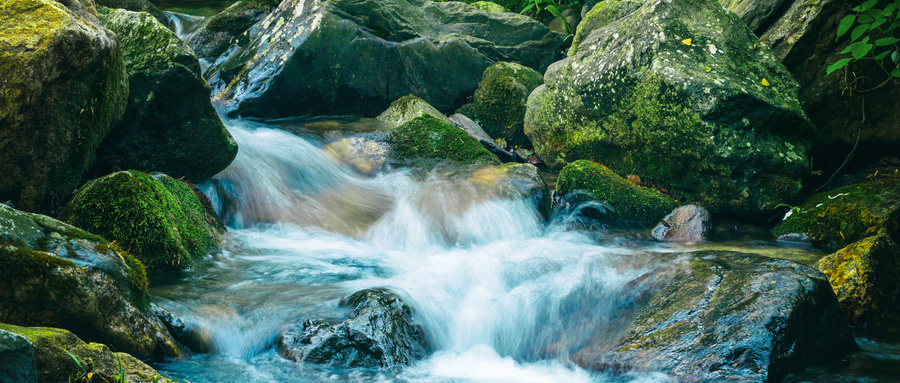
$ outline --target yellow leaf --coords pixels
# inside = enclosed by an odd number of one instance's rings
[[[691,38],[687,38],[687,39],[682,40],[682,43],[689,46],[692,45],[692,40]]]
[[[766,87],[770,86],[770,84],[767,79],[763,78],[761,82],[763,86],[767,86]]]

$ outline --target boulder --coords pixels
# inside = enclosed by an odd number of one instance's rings
[[[64,328],[87,340],[101,342],[140,358],[147,358],[154,355],[178,356],[180,352],[171,336],[163,325],[149,309],[150,302],[145,271],[140,262],[110,242],[72,226],[45,216],[18,211],[0,204],[0,322],[24,326],[43,326]]]
[[[428,115],[437,119],[447,124],[452,124],[451,120],[432,106],[420,98],[413,95],[407,95],[391,103],[387,109],[375,118],[393,128],[397,127],[420,116]]]
[[[27,342],[33,345],[34,353],[34,363],[38,369],[36,383],[52,383],[80,381],[90,372],[92,377],[83,381],[98,382],[112,382],[155,383],[171,382],[168,378],[162,376],[157,371],[133,356],[123,352],[113,352],[106,345],[97,343],[86,343],[69,331],[55,328],[27,327],[0,324],[0,331],[17,334],[27,339]],[[124,374],[123,380],[118,379]]]
[[[509,146],[531,148],[532,146],[524,132],[523,127],[527,98],[534,89],[543,84],[543,78],[541,74],[530,68],[515,63],[499,62],[486,69],[479,85],[473,96],[474,112],[474,117],[492,138],[505,140]]]
[[[152,176],[133,170],[118,172],[92,181],[83,186],[66,206],[60,218],[66,222],[115,241],[151,269],[182,270],[193,266],[220,244],[224,228],[208,200],[196,188],[162,174]]]
[[[463,130],[429,115],[423,115],[405,123],[390,131],[392,150],[397,160],[405,162],[420,160],[432,161],[437,160],[444,160],[462,165],[479,164],[499,164],[498,158],[482,146],[478,141]]]
[[[123,115],[128,89],[124,60],[115,35],[98,23],[92,3],[67,0],[68,7],[52,0],[1,0],[0,5],[0,98],[0,201],[12,200],[19,208],[27,211],[57,214],[63,203],[78,184],[89,165],[100,142]]]
[[[702,207],[694,204],[689,204],[676,209],[660,221],[660,223],[652,229],[651,235],[658,240],[663,241],[688,242],[698,242],[704,240],[707,234],[710,230],[710,215],[708,211]]]
[[[493,2],[485,1],[477,1],[470,3],[470,5],[481,10],[493,13],[499,13],[508,12],[508,10],[501,5]]]
[[[280,0],[242,0],[236,2],[223,11],[211,18],[199,29],[186,38],[186,42],[199,57],[214,59],[226,51],[241,36],[252,26],[260,21],[279,5]]]
[[[872,324],[895,323],[900,317],[900,248],[888,235],[880,234],[856,242],[818,261],[817,268],[827,275],[837,297],[848,323],[855,326],[863,326]]]
[[[384,131],[375,131],[377,132],[367,133],[345,138],[334,142],[327,145],[323,150],[330,155],[336,160],[346,165],[359,174],[367,176],[373,176],[385,169],[390,160],[392,153],[390,143],[388,139],[390,134]]]
[[[556,186],[556,192],[563,196],[569,193],[577,191],[589,192],[592,199],[606,202],[612,207],[619,219],[625,222],[644,226],[651,225],[659,220],[679,205],[675,200],[670,197],[652,189],[639,186],[623,178],[607,167],[587,160],[579,160],[568,165],[560,172]]]
[[[680,1],[646,0],[636,5],[634,1],[609,2],[608,18],[595,15],[594,21],[578,28],[579,44],[574,55],[552,65],[545,74],[545,85],[536,89],[529,97],[524,128],[541,160],[556,170],[575,160],[588,159],[605,165],[617,173],[636,175],[682,199],[699,202],[714,212],[761,214],[799,195],[802,176],[808,173],[807,140],[815,132],[797,101],[797,84],[791,74],[739,19],[713,0],[690,0]]]
[[[494,154],[503,162],[511,162],[516,161],[516,156],[499,145],[493,138],[488,135],[480,125],[465,115],[458,113],[448,117],[454,125],[464,130],[471,136],[477,140],[489,151]]]
[[[101,22],[117,34],[124,53],[130,89],[126,111],[122,119],[102,142],[91,170],[95,178],[120,169],[132,169],[163,172],[177,178],[185,178],[193,182],[204,181],[229,165],[237,153],[237,145],[222,123],[209,100],[210,88],[202,77],[198,59],[187,45],[174,33],[148,14],[118,9],[111,10],[103,8],[100,13]]]
[[[0,330],[0,381],[8,383],[31,383],[35,382],[37,374],[35,364],[34,351],[30,342],[20,335],[1,329]]]
[[[549,219],[551,205],[549,188],[541,176],[539,170],[533,164],[515,163],[506,163],[496,167],[485,167],[474,172],[470,177],[475,186],[478,198],[485,200],[499,197],[512,198],[523,198],[530,202],[543,219]]]
[[[367,289],[355,293],[340,304],[354,308],[347,319],[334,325],[330,325],[320,320],[307,320],[284,331],[278,340],[278,347],[281,355],[294,361],[320,364],[328,364],[345,368],[362,367],[377,367],[396,369],[425,357],[428,351],[423,329],[411,319],[411,310],[396,294],[384,289]]]
[[[319,1],[291,0],[285,2],[249,30],[247,42],[232,47],[215,61],[206,74],[215,90],[214,101],[225,113],[261,117],[276,117],[309,114],[354,114],[372,116],[382,112],[390,102],[411,93],[442,111],[452,110],[474,91],[483,71],[496,60],[514,61],[541,71],[556,59],[564,44],[564,36],[548,29],[529,17],[513,13],[490,13],[460,2],[435,2],[427,0],[353,0]]]
[[[778,16],[778,12],[787,6],[794,6],[790,2],[797,3],[796,1],[784,0],[718,0],[724,8],[738,15],[754,33],[760,34],[764,32],[770,24],[770,20]],[[819,0],[806,3],[822,3],[823,1]]]
[[[602,318],[589,325],[584,344],[569,358],[584,368],[606,371],[661,371],[674,377],[679,382],[773,382],[812,363],[823,363],[855,349],[855,342],[841,314],[837,301],[825,276],[816,270],[793,262],[756,255],[724,251],[702,251],[680,255],[672,261],[662,263],[626,285],[617,301],[624,326],[617,326]]]
[[[813,245],[831,249],[843,247],[861,239],[881,233],[897,238],[900,227],[900,168],[882,168],[862,182],[844,186],[810,196],[806,202],[788,211],[781,222],[773,230],[773,234],[778,237],[790,234],[800,234],[809,238]]]
[[[95,0],[96,5],[108,8],[112,8],[123,9],[135,12],[144,12],[150,14],[155,18],[163,25],[168,27],[171,23],[167,15],[148,0]]]

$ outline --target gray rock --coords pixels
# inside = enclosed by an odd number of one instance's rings
[[[223,11],[211,18],[199,29],[186,38],[186,42],[199,57],[213,60],[224,52],[233,44],[252,26],[267,16],[281,2],[277,0],[242,0],[236,2]]]
[[[487,150],[496,155],[503,162],[512,162],[516,160],[515,154],[511,153],[498,145],[483,129],[480,125],[465,115],[457,113],[449,117],[454,125],[466,131],[471,136],[479,141]]]
[[[751,30],[758,34],[762,33],[766,28],[772,17],[777,15],[778,11],[782,9],[790,1],[794,3],[813,3],[811,2],[784,0],[718,0],[724,8],[735,13],[749,26]]]
[[[334,158],[343,163],[359,174],[369,176],[373,176],[384,170],[390,161],[392,152],[387,132],[380,131],[345,138],[327,145],[324,150]]]
[[[652,229],[651,235],[658,240],[663,241],[688,242],[698,242],[704,240],[707,234],[710,230],[710,215],[708,211],[702,207],[694,204],[689,204],[678,208],[664,218],[660,222],[657,226]]]
[[[7,383],[35,383],[36,377],[34,354],[32,346],[27,339],[17,334],[4,330],[0,329],[0,381]]]

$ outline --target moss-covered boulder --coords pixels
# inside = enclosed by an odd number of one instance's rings
[[[478,8],[478,9],[493,13],[499,13],[508,12],[508,10],[501,5],[493,2],[485,1],[476,1],[468,4],[474,7]]]
[[[900,168],[883,168],[863,182],[845,186],[810,196],[805,203],[787,212],[781,223],[773,229],[773,234],[778,237],[790,234],[801,234],[807,236],[814,245],[834,249],[839,248],[864,238],[880,233],[885,233],[897,239],[900,228]]]
[[[20,335],[1,329],[0,330],[0,377],[4,382],[15,383],[31,383],[36,381],[37,375],[35,365],[34,351],[30,342],[25,338]]]
[[[171,22],[167,15],[148,0],[95,0],[96,5],[108,8],[114,8],[123,9],[135,12],[145,12],[151,15],[155,18],[162,24],[169,27]]]
[[[393,152],[397,160],[403,161],[432,160],[444,160],[460,164],[499,164],[497,157],[484,148],[479,142],[465,131],[453,125],[448,124],[429,115],[423,115],[411,120],[390,131],[390,140]]]
[[[128,92],[128,86],[123,57],[114,34],[99,24],[91,2],[86,5],[79,1],[69,1],[67,6],[52,0],[1,0],[0,5],[0,98],[0,201],[12,200],[19,208],[28,211],[57,214],[61,205],[80,181],[101,141],[122,116]]]
[[[374,116],[386,109],[391,102],[409,94],[417,95],[440,111],[450,111],[461,105],[475,90],[484,70],[496,61],[514,61],[540,71],[557,59],[564,44],[564,37],[527,16],[511,13],[490,13],[460,2],[439,2],[427,0],[287,0],[247,31],[247,39],[241,38],[208,69],[207,76],[216,91],[214,102],[230,115],[277,117],[311,114],[324,115],[351,114]]]
[[[21,212],[0,204],[0,322],[26,326],[42,326],[64,328],[87,340],[104,343],[140,358],[147,358],[154,355],[178,356],[179,351],[167,330],[151,311],[145,270],[138,260],[102,238],[46,216]]]
[[[164,175],[151,176],[134,170],[119,172],[94,180],[83,186],[66,206],[60,218],[71,224],[114,241],[133,254],[150,269],[180,270],[192,267],[220,243],[224,229],[205,196],[189,185]]]
[[[633,1],[611,2],[608,23],[577,29],[581,39],[576,54],[552,65],[545,74],[545,85],[535,90],[529,98],[524,128],[539,157],[556,170],[571,162],[586,158],[602,164],[621,174],[633,174],[686,200],[701,202],[713,212],[761,214],[799,195],[802,176],[808,172],[807,139],[815,132],[797,101],[797,84],[791,74],[751,32],[741,20],[712,0],[689,0],[681,1],[643,0],[635,10]]]
[[[644,225],[651,225],[657,222],[678,206],[678,202],[670,197],[652,189],[639,186],[623,178],[607,167],[587,160],[579,160],[568,165],[560,172],[556,186],[556,192],[562,195],[578,190],[589,192],[597,200],[607,202],[615,211],[622,221]]]
[[[427,348],[423,328],[412,320],[412,310],[394,293],[385,289],[368,289],[354,293],[340,304],[353,309],[347,319],[333,325],[321,320],[309,319],[284,331],[278,341],[278,348],[283,357],[300,362],[334,365],[344,367],[382,367],[390,369],[398,369],[426,356]]]
[[[473,118],[480,122],[481,126],[492,138],[505,140],[508,145],[531,148],[531,144],[523,129],[526,104],[527,99],[531,92],[543,83],[543,76],[538,72],[530,68],[515,63],[499,62],[486,69],[479,85],[473,96],[474,112]]]
[[[850,325],[862,325],[894,323],[900,318],[900,247],[885,234],[879,234],[856,242],[818,261],[817,268],[827,275],[847,320]]]
[[[253,25],[260,21],[279,4],[281,0],[242,0],[236,2],[223,11],[211,18],[199,29],[187,37],[186,42],[200,58],[214,58],[219,56]]]
[[[82,382],[123,382],[144,383],[169,382],[170,380],[140,360],[127,353],[111,351],[106,345],[98,343],[86,343],[74,334],[66,330],[54,328],[30,327],[23,327],[4,324],[0,324],[0,330],[17,334],[27,339],[33,346],[35,363],[37,370],[37,383]],[[92,377],[84,380],[86,373],[91,373]],[[124,372],[124,380],[119,380],[121,372]]]
[[[425,101],[420,98],[413,95],[407,95],[391,103],[387,110],[386,110],[376,117],[378,120],[387,124],[391,127],[397,127],[420,116],[428,115],[447,124],[454,124],[447,117]]]
[[[807,365],[824,363],[831,359],[839,358],[855,348],[855,342],[841,314],[839,305],[825,276],[817,270],[793,262],[756,255],[724,251],[703,251],[694,253],[673,255],[673,260],[661,263],[625,286],[612,302],[604,302],[621,311],[611,318],[591,318],[583,335],[574,341],[577,351],[569,358],[587,369],[607,371],[661,371],[682,382],[778,382],[789,372],[801,370]]]
[[[101,176],[120,169],[132,169],[163,172],[177,178],[185,178],[193,182],[202,182],[230,165],[237,152],[237,145],[222,123],[209,100],[210,88],[202,77],[198,59],[179,37],[148,14],[118,9],[111,10],[103,8],[100,12],[101,22],[117,34],[124,53],[130,87],[127,109],[121,121],[109,134],[99,148],[92,170],[93,176]]]

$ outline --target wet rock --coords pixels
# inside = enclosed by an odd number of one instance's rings
[[[710,215],[708,211],[702,207],[694,204],[689,204],[678,208],[668,215],[655,227],[651,230],[651,235],[658,240],[663,241],[690,242],[698,242],[704,240],[707,234],[710,230]]]
[[[179,356],[178,348],[163,324],[149,310],[150,299],[144,268],[138,260],[104,239],[67,224],[41,215],[24,213],[0,204],[0,322],[26,326],[43,326],[64,328],[87,340],[101,342],[140,358],[147,358],[153,355]]]
[[[840,357],[856,346],[826,277],[812,268],[788,261],[747,254],[723,251],[705,251],[686,254],[655,268],[625,286],[622,320],[627,324],[621,328],[599,321],[595,324],[596,333],[587,337],[586,344],[570,357],[574,362],[588,369],[608,371],[662,371],[681,381],[704,382],[777,382],[786,374],[812,363],[820,363]]]
[[[543,83],[543,75],[532,69],[515,63],[499,62],[487,68],[478,87],[473,96],[474,112],[473,118],[477,120],[489,135],[496,139],[504,139],[509,145],[532,148],[523,130],[526,102],[529,94],[536,88]]]
[[[551,31],[531,18],[513,13],[490,13],[460,2],[434,2],[426,0],[354,0],[320,1],[292,0],[284,3],[249,30],[247,43],[238,43],[217,59],[207,73],[215,92],[214,101],[227,113],[247,116],[272,117],[306,114],[354,114],[372,116],[382,112],[390,102],[409,94],[418,96],[441,111],[452,110],[474,91],[483,71],[494,62],[502,60],[514,61],[541,71],[555,60],[564,43],[562,35]]]
[[[773,234],[777,237],[791,233],[804,235],[810,238],[814,245],[834,249],[842,247],[859,240],[882,232],[896,239],[900,228],[900,168],[882,168],[862,182],[811,195],[802,205],[788,211],[778,226],[773,229]]]
[[[389,141],[389,133],[385,132],[374,132],[351,137],[345,138],[327,145],[324,150],[336,160],[346,165],[359,174],[369,176],[373,176],[385,169],[390,160],[392,153]]]
[[[57,214],[63,202],[78,185],[101,141],[122,116],[128,93],[128,85],[123,57],[114,34],[99,24],[92,4],[69,0],[66,7],[53,0],[2,0],[0,4],[0,41],[4,41],[0,49],[0,134],[0,201],[12,200],[21,210]]]
[[[30,383],[35,382],[36,376],[34,352],[30,342],[20,335],[1,329],[0,330],[0,380],[9,383]]]
[[[197,31],[186,38],[186,42],[199,57],[214,59],[223,53],[233,44],[252,26],[264,18],[279,5],[280,0],[243,0],[234,3],[226,9],[213,17]]]
[[[888,235],[880,234],[856,242],[818,261],[817,268],[828,276],[848,323],[854,326],[896,322],[900,317],[900,248]]]
[[[173,337],[175,339],[190,350],[197,353],[208,353],[212,351],[212,346],[210,340],[200,332],[189,326],[178,317],[154,303],[151,303],[151,310],[165,326]]]
[[[399,161],[428,160],[444,160],[460,164],[499,164],[499,159],[482,146],[478,141],[463,130],[453,125],[445,123],[440,120],[429,115],[423,115],[401,125],[390,131],[392,150]]]
[[[807,140],[815,132],[797,101],[797,84],[791,74],[737,17],[712,0],[665,1],[663,0],[600,2],[578,30],[579,45],[572,56],[550,66],[544,76],[545,84],[530,94],[524,127],[539,157],[551,168],[559,169],[575,160],[588,159],[605,165],[616,172],[635,175],[681,199],[701,203],[713,212],[762,214],[799,194],[802,176],[808,173]]]
[[[346,367],[379,367],[396,369],[425,357],[428,351],[422,328],[413,322],[410,308],[393,293],[383,289],[366,289],[353,294],[341,305],[355,307],[347,319],[337,324],[331,325],[319,320],[308,320],[285,331],[278,340],[279,352],[286,358],[297,361]]]
[[[556,187],[556,193],[563,195],[578,190],[590,192],[592,199],[607,202],[617,214],[617,218],[627,223],[643,225],[651,225],[659,220],[679,205],[674,199],[651,189],[636,185],[621,177],[605,166],[585,160],[579,160],[568,165],[560,172]]]
[[[574,56],[578,51],[580,45],[592,32],[628,15],[643,6],[644,0],[604,0],[602,1],[591,1],[585,4],[587,10],[583,16],[574,36],[572,45],[568,51],[566,56]]]
[[[91,170],[94,177],[105,175],[120,169],[163,172],[177,178],[185,178],[193,182],[201,182],[227,167],[236,156],[237,145],[222,123],[209,100],[210,88],[202,77],[198,59],[187,45],[174,33],[148,14],[118,9],[112,10],[103,8],[100,12],[101,21],[118,36],[125,57],[130,89],[126,111],[122,119],[103,141]]]
[[[540,175],[539,171],[533,164],[513,163],[506,163],[496,167],[488,167],[477,170],[470,177],[474,182],[480,198],[489,199],[498,197],[515,198],[524,198],[531,202],[544,219],[548,219],[551,205],[549,188]]]
[[[225,229],[205,196],[193,187],[162,174],[152,176],[133,170],[119,172],[91,181],[80,189],[67,205],[60,218],[71,224],[113,240],[140,259],[143,264],[152,269],[181,270],[192,267],[220,243]]]
[[[146,383],[155,382],[169,382],[170,380],[133,356],[122,352],[113,352],[106,345],[97,343],[86,343],[70,332],[62,329],[33,327],[22,327],[4,324],[0,324],[0,331],[6,331],[20,335],[33,345],[34,355],[34,363],[37,368],[37,383],[53,383],[75,381],[84,376],[86,372],[92,373],[91,382],[119,382],[120,372],[124,372],[124,382]],[[72,356],[78,359],[77,364]]]
[[[489,151],[498,157],[503,162],[511,162],[516,161],[516,156],[498,145],[483,129],[479,124],[462,114],[457,113],[449,117],[454,125],[466,131],[471,136],[477,140]]]
[[[437,119],[447,124],[453,123],[443,114],[420,98],[412,95],[407,95],[391,103],[389,107],[376,118],[392,127],[397,127],[420,116],[428,115]]]
[[[150,14],[155,18],[163,25],[169,27],[171,22],[166,14],[149,1],[147,0],[96,0],[96,5],[108,8],[112,8],[123,9],[135,12],[144,12]]]

